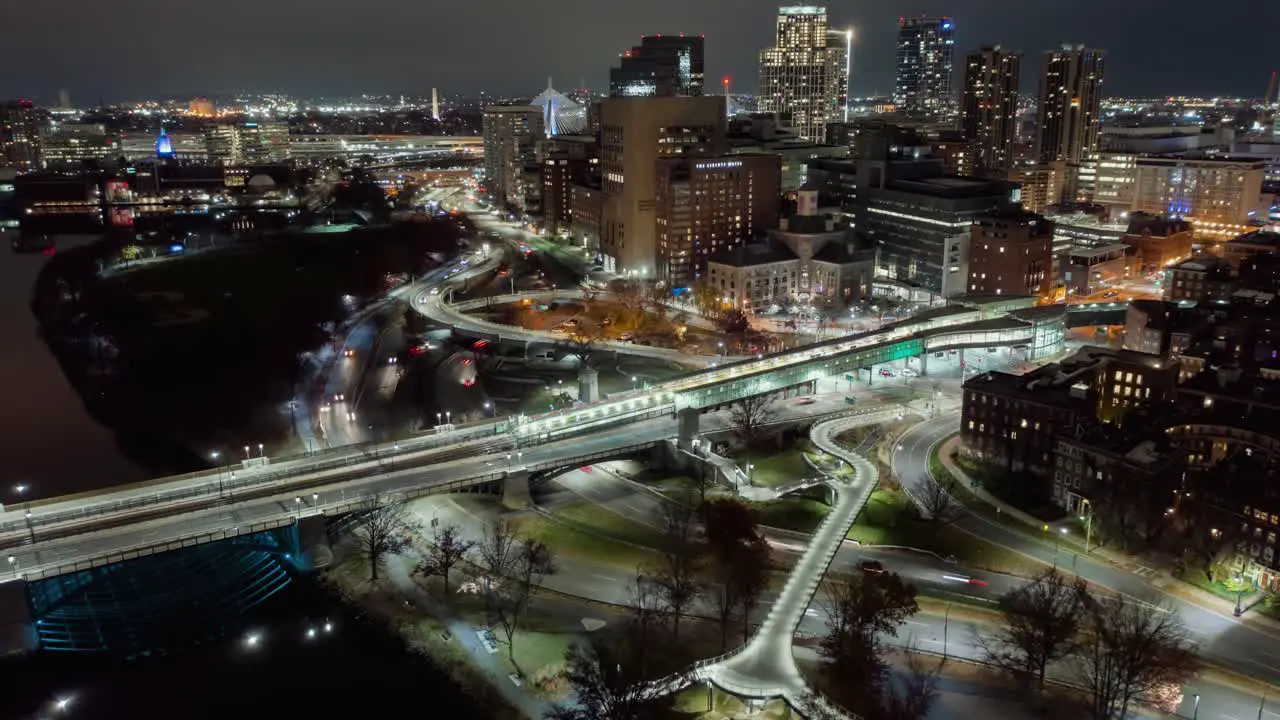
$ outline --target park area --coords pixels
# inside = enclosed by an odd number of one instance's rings
[[[255,441],[273,443],[287,436],[291,420],[278,407],[292,396],[300,355],[328,343],[344,321],[397,286],[456,252],[460,232],[453,223],[416,223],[325,234],[281,235],[115,274],[99,280],[87,290],[84,304],[93,315],[96,330],[116,351],[110,370],[111,396],[123,398],[117,409],[123,424],[177,444]]]

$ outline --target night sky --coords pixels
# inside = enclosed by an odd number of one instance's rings
[[[643,32],[706,33],[708,86],[730,73],[736,90],[755,91],[757,52],[771,42],[777,3],[760,0],[383,0],[355,4],[346,0],[223,0],[214,3],[179,0],[3,0],[0,4],[0,28],[6,28],[0,54],[0,97],[30,96],[52,105],[60,87],[69,89],[76,104],[160,96],[278,91],[307,96],[358,93],[429,93],[433,84],[448,92],[536,93],[551,75],[562,91],[578,86],[583,79],[596,90],[606,87],[608,66]],[[834,26],[855,25],[860,35],[852,84],[855,94],[887,91],[892,85],[896,18],[903,14],[950,14],[957,21],[957,55],[983,44],[998,43],[1036,55],[1029,64],[1038,70],[1041,52],[1064,42],[1085,43],[1112,51],[1106,80],[1109,94],[1263,94],[1272,68],[1280,65],[1280,47],[1268,38],[1268,18],[1255,3],[1190,0],[846,0],[826,6]]]

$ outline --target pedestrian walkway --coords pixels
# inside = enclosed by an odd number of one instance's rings
[[[846,417],[815,424],[809,433],[811,441],[825,452],[850,464],[855,470],[853,478],[847,482],[831,478],[827,481],[837,494],[833,508],[813,534],[807,550],[796,565],[770,611],[752,639],[742,650],[718,662],[698,668],[694,671],[695,679],[709,681],[727,691],[749,698],[782,698],[803,713],[819,702],[827,713],[843,714],[828,706],[808,687],[795,663],[792,648],[795,631],[810,605],[830,564],[856,518],[868,500],[877,483],[878,471],[869,461],[837,444],[834,438],[846,430],[867,424],[867,417]]]

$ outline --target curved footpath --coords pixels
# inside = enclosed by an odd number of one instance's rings
[[[847,715],[829,706],[807,686],[795,663],[792,647],[794,635],[834,557],[877,484],[878,473],[874,465],[860,455],[837,444],[833,438],[846,430],[867,424],[865,417],[843,417],[813,425],[810,432],[810,440],[824,451],[851,465],[856,470],[852,480],[845,482],[830,477],[827,482],[836,492],[836,501],[830,512],[813,534],[807,549],[796,565],[767,617],[749,643],[740,651],[720,661],[694,669],[694,677],[714,684],[729,692],[755,698],[781,697],[805,715],[816,701],[826,714]]]

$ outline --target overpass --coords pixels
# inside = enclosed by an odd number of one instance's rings
[[[696,433],[701,414],[748,397],[815,385],[818,379],[866,369],[909,356],[919,357],[926,373],[928,354],[945,350],[1010,345],[1025,346],[1031,358],[1058,351],[1063,344],[1063,309],[1036,307],[1024,298],[935,309],[879,330],[712,368],[574,408],[532,416],[515,416],[457,426],[447,425],[411,439],[231,467],[9,507],[0,516],[0,546],[5,552],[10,576],[5,581],[52,582],[62,590],[114,571],[121,563],[172,550],[231,540],[295,524],[309,537],[316,537],[315,522],[365,506],[373,495],[390,501],[502,483],[512,503],[528,495],[528,473],[576,463],[584,464],[670,436],[672,414],[679,416],[679,440],[686,448]]]
[[[227,504],[247,495],[303,490],[318,485],[351,482],[391,466],[447,462],[464,455],[489,454],[500,450],[547,443],[571,435],[609,430],[619,435],[624,426],[682,412],[682,439],[687,441],[696,430],[696,415],[754,395],[774,393],[911,356],[919,357],[925,373],[929,354],[945,350],[1010,345],[1026,347],[1031,358],[1061,350],[1063,313],[1060,308],[1001,308],[956,306],[932,311],[883,329],[712,368],[637,390],[618,393],[596,403],[530,416],[512,416],[461,425],[444,425],[427,434],[408,439],[297,456],[265,464],[252,463],[35,502],[5,509],[0,518],[0,549],[27,545],[39,548],[44,539],[65,537],[121,524],[142,523],[160,517],[187,512],[212,498]]]

